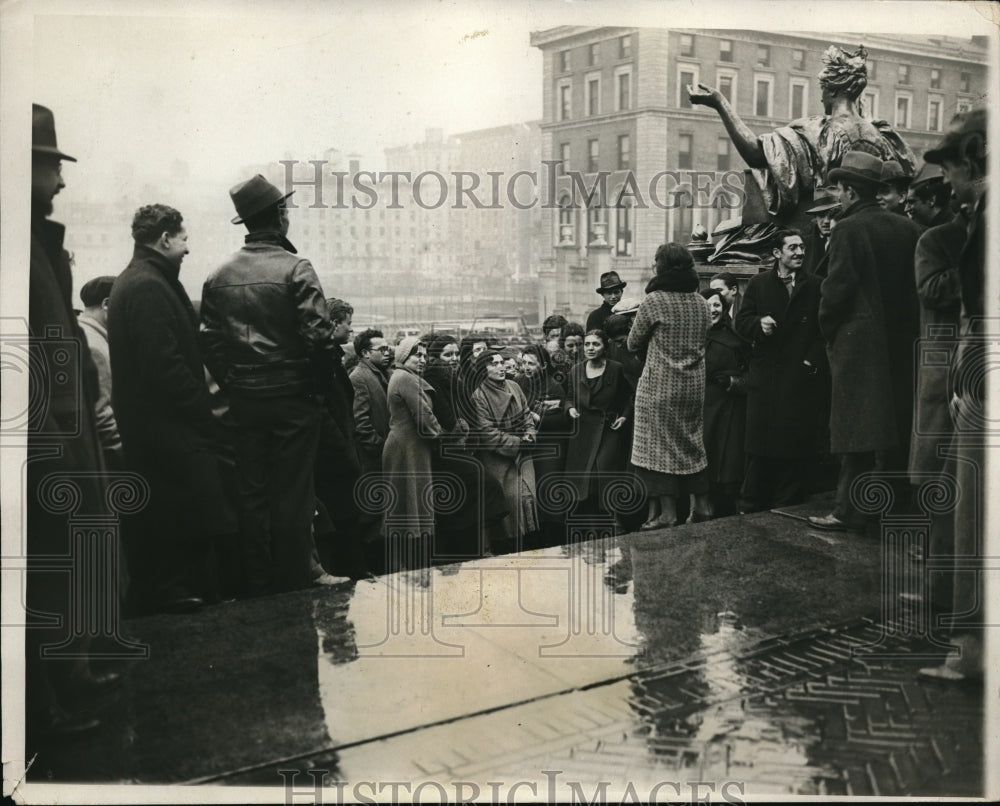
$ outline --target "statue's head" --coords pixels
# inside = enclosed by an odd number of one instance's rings
[[[829,46],[823,55],[824,68],[818,75],[825,108],[831,103],[834,97],[845,95],[854,101],[861,95],[867,85],[867,69],[866,64],[867,52],[862,45],[854,53],[849,53],[836,46]]]

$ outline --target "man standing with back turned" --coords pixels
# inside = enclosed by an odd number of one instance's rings
[[[323,292],[311,262],[299,256],[287,237],[289,222],[284,194],[260,174],[230,189],[237,215],[231,222],[247,226],[246,244],[208,278],[203,287],[201,314],[206,363],[214,378],[231,398],[231,412],[237,427],[236,468],[244,572],[249,596],[310,586],[311,529],[315,508],[314,463],[320,432],[323,385],[332,377],[336,346]]]

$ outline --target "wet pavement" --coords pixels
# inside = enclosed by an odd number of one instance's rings
[[[815,532],[800,517],[826,511],[822,500],[789,514],[762,513],[616,538],[609,522],[570,523],[565,546],[435,568],[429,575],[406,572],[352,585],[218,605],[192,616],[157,616],[126,622],[128,632],[151,647],[150,658],[126,663],[124,686],[96,706],[104,726],[85,740],[38,747],[30,782],[191,783],[280,787],[288,780],[305,799],[318,781],[323,800],[399,799],[507,799],[583,798],[653,800],[731,799],[772,794],[977,796],[983,790],[983,688],[918,682],[916,669],[941,661],[944,632],[896,607],[901,581],[885,584],[882,570],[905,568],[908,546],[858,535]]]

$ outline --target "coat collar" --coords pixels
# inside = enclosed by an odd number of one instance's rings
[[[858,201],[853,204],[844,210],[839,217],[838,220],[842,220],[860,213],[871,210],[871,208],[880,208],[878,202],[875,200],[869,200],[867,201]]]
[[[172,282],[177,283],[178,281],[180,266],[172,263],[161,254],[150,247],[140,244],[136,244],[134,248],[133,259],[153,264],[166,278]]]
[[[369,372],[376,377],[383,386],[387,385],[388,381],[388,373],[381,368],[375,366],[369,359],[361,358],[359,361],[359,367],[366,369]]]
[[[260,244],[264,244],[277,246],[293,254],[297,254],[297,250],[287,237],[276,231],[260,231],[248,233],[245,237],[245,245]]]

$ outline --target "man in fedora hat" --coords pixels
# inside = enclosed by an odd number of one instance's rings
[[[74,511],[84,514],[103,512],[104,483],[100,444],[95,423],[95,406],[98,395],[97,373],[71,301],[72,279],[71,260],[63,246],[65,226],[47,219],[53,211],[53,198],[64,186],[60,162],[76,160],[57,147],[53,113],[47,107],[32,104],[31,230],[29,285],[29,326],[32,344],[28,356],[29,368],[28,457],[24,498],[27,523],[27,607],[36,613],[59,617],[59,627],[36,622],[26,630],[26,729],[29,743],[44,735],[70,736],[97,728],[100,720],[74,709],[81,695],[116,682],[118,674],[93,675],[87,657],[89,639],[66,635],[74,618],[86,621],[88,614],[72,611],[70,581],[66,575],[47,572],[37,561],[73,555],[67,513],[46,492],[42,481],[52,474],[69,475],[81,501]],[[87,587],[77,593],[76,608],[95,600],[99,592]],[[44,646],[61,647],[62,657],[41,657]]]
[[[911,182],[911,177],[905,175],[899,163],[894,160],[885,160],[882,165],[880,180],[881,184],[876,196],[880,206],[884,209],[901,215],[904,214],[904,204],[907,192]]]
[[[985,313],[985,275],[987,259],[987,111],[981,108],[955,115],[939,145],[924,154],[925,162],[940,165],[944,178],[965,214],[965,237],[956,258],[960,297],[960,338],[951,363],[950,386],[953,433],[945,474],[953,475],[960,494],[955,506],[951,534],[937,535],[932,522],[931,549],[934,554],[952,555],[961,561],[950,578],[951,598],[937,601],[946,610],[962,616],[953,627],[950,642],[958,649],[940,666],[921,669],[920,674],[951,681],[982,676],[984,667],[982,658],[983,588],[982,558],[984,554],[984,489],[982,471],[987,463],[984,442],[986,379],[991,359],[984,339],[975,332]]]
[[[821,277],[825,276],[827,267],[825,259],[828,246],[830,233],[841,208],[839,199],[835,192],[835,188],[825,187],[820,189],[814,199],[814,205],[806,210],[812,220],[805,236],[806,256],[802,268],[803,272],[816,274]]]
[[[843,209],[830,235],[827,275],[823,283],[818,319],[827,344],[832,390],[830,425],[830,452],[841,456],[835,510],[827,516],[809,518],[814,527],[835,530],[860,527],[864,521],[852,502],[852,484],[859,475],[874,468],[877,453],[888,471],[905,470],[911,429],[913,384],[913,351],[918,332],[918,303],[915,284],[913,256],[920,229],[913,221],[880,208],[876,196],[882,181],[882,160],[864,151],[850,151],[830,174]]]
[[[596,291],[603,299],[601,306],[591,312],[586,321],[586,332],[595,329],[601,329],[606,319],[612,315],[614,307],[621,300],[623,291],[627,286],[627,282],[622,281],[616,271],[609,271],[602,274],[600,278],[600,284]]]
[[[231,401],[230,412],[236,424],[236,466],[242,550],[248,595],[307,587],[311,584],[312,525],[315,508],[314,464],[321,427],[322,395],[334,372],[334,363],[339,356],[324,294],[312,264],[298,255],[287,237],[289,222],[285,200],[290,197],[259,174],[229,190],[237,214],[232,223],[242,223],[248,229],[244,246],[208,277],[203,287],[201,315],[207,367]]]
[[[904,212],[921,227],[928,228],[937,227],[952,221],[957,213],[958,205],[952,205],[952,188],[944,181],[940,166],[926,162],[909,187],[904,204]]]

